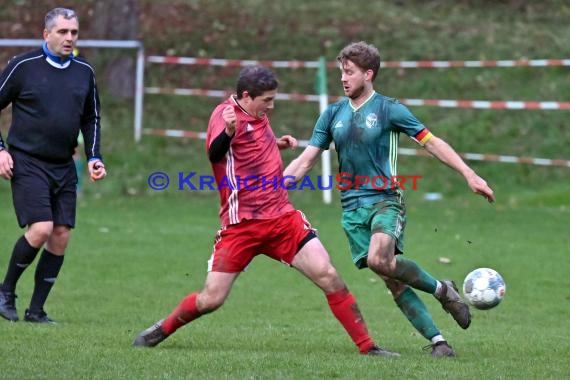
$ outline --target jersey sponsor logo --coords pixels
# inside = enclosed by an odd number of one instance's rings
[[[335,129],[340,128],[344,127],[343,126],[343,124],[342,120],[340,120],[336,122],[333,128]]]
[[[366,120],[366,126],[369,128],[373,128],[377,126],[377,116],[375,113],[371,113],[367,115]]]
[[[254,127],[250,124],[248,123],[246,127],[246,132],[250,132],[254,131]]]

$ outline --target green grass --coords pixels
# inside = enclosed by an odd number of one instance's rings
[[[570,377],[567,319],[570,299],[565,234],[569,211],[567,197],[560,200],[552,194],[545,205],[542,197],[531,195],[491,206],[476,197],[447,198],[445,202],[424,202],[420,193],[409,193],[409,225],[406,232],[407,254],[439,277],[459,280],[474,267],[490,266],[502,273],[508,286],[505,301],[492,311],[474,311],[474,321],[467,331],[461,330],[430,296],[422,295],[436,321],[459,355],[455,360],[433,360],[420,348],[427,343],[400,314],[381,282],[368,271],[357,271],[351,264],[339,222],[339,206],[322,206],[319,193],[307,191],[291,195],[298,207],[303,209],[317,228],[335,263],[357,297],[372,334],[382,345],[401,352],[404,357],[395,360],[361,357],[330,312],[320,291],[293,270],[260,256],[239,278],[224,308],[187,326],[155,349],[133,349],[130,344],[137,333],[171,311],[185,294],[201,287],[217,224],[217,195],[172,194],[138,197],[87,196],[79,202],[78,228],[74,231],[62,273],[45,308],[59,323],[56,327],[0,322],[2,368],[0,378],[89,379],[221,379],[397,378],[418,379],[432,378],[453,379],[483,378],[502,379],[561,379]],[[0,200],[4,206],[0,214],[0,269],[5,267],[13,243],[20,234],[11,211],[7,183],[1,183]],[[21,314],[31,296],[33,268],[25,272],[18,288],[18,306]],[[451,258],[451,265],[439,264],[439,256]]]

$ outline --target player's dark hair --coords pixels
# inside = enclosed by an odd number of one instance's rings
[[[343,67],[346,61],[350,61],[365,71],[369,69],[373,71],[372,81],[374,81],[380,68],[381,58],[378,50],[373,44],[368,44],[365,41],[355,42],[348,45],[341,50],[336,59]]]
[[[252,99],[263,94],[264,92],[274,90],[278,88],[279,82],[275,74],[270,70],[261,66],[249,66],[241,70],[238,78],[236,87],[237,99],[242,99],[244,91],[247,91]]]

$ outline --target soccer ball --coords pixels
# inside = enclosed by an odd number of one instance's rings
[[[506,289],[506,285],[500,274],[494,270],[489,268],[478,268],[469,273],[465,278],[463,284],[463,293],[468,302],[477,309],[484,310],[490,309],[498,305],[502,300],[505,294]]]

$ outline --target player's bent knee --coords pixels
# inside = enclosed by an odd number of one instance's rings
[[[210,294],[200,294],[197,299],[197,306],[199,311],[203,314],[209,313],[214,311],[221,307],[224,303],[226,298],[224,295]]]
[[[66,244],[69,239],[70,235],[70,230],[68,227],[59,226],[55,227],[54,226],[52,233],[50,237],[59,241]]]
[[[346,286],[344,282],[337,271],[335,267],[330,265],[323,269],[320,277],[318,285],[326,292],[333,292],[345,288]]]
[[[51,235],[53,231],[53,222],[40,222],[31,224],[28,230],[25,235],[28,241],[32,246],[37,246],[42,245],[48,240]]]
[[[368,267],[376,273],[387,277],[392,277],[393,273],[390,266],[389,262],[387,262],[380,257],[373,257],[369,256],[367,259],[367,263]]]

